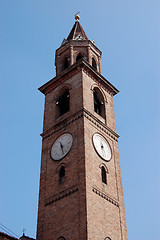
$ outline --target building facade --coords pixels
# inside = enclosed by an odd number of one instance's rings
[[[16,238],[3,232],[0,232],[0,240],[36,240],[27,236],[26,237],[24,233],[20,238]]]
[[[89,40],[79,21],[79,16],[76,14],[76,21],[67,39],[64,39],[60,47],[56,51],[55,58],[56,72],[56,76],[38,89],[45,95],[45,101],[44,118],[42,138],[42,150],[40,184],[37,232],[37,240],[97,240],[127,240],[127,234],[123,193],[119,158],[118,143],[118,135],[116,131],[113,97],[119,92],[109,81],[102,76],[101,63],[101,52],[97,47],[94,42]]]

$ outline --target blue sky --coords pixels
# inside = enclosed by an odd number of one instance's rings
[[[1,223],[21,237],[23,228],[28,236],[35,237],[36,229],[41,148],[41,139],[40,135],[42,131],[44,96],[36,89],[55,76],[54,58],[56,49],[60,46],[63,39],[67,37],[74,23],[74,15],[76,11],[80,11],[80,22],[90,40],[94,39],[99,49],[103,52],[102,59],[102,74],[121,91],[114,97],[117,131],[120,136],[119,147],[128,231],[129,240],[160,240],[159,224],[160,220],[160,212],[159,201],[160,195],[159,186],[160,178],[159,172],[160,168],[159,139],[160,129],[159,124],[160,118],[159,104],[160,74],[159,70],[160,66],[160,29],[159,18],[160,1],[138,0],[131,1],[127,0],[116,1],[102,0],[75,1],[33,0],[0,0],[0,30],[1,34],[0,41],[0,49],[1,113],[0,124],[1,128],[0,149],[1,168],[0,179],[0,231],[3,231]]]

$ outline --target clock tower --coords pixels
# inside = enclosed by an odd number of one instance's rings
[[[127,234],[123,194],[120,167],[118,147],[118,135],[116,131],[115,119],[113,101],[113,96],[119,92],[107,79],[102,76],[101,65],[101,52],[95,44],[95,42],[89,40],[79,21],[79,15],[75,16],[76,21],[71,31],[68,36],[57,50],[55,56],[56,76],[38,89],[45,95],[44,120],[42,138],[42,151],[38,214],[37,235],[37,240],[127,240]]]

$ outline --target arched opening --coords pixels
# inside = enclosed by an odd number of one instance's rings
[[[65,168],[66,167],[62,166],[59,171],[59,183],[63,183],[65,180]]]
[[[67,69],[69,66],[69,62],[68,57],[65,57],[64,59],[63,66],[63,70]]]
[[[66,240],[66,238],[62,236],[57,239],[58,240]]]
[[[107,184],[107,176],[106,171],[104,167],[105,166],[102,166],[101,171],[102,182],[106,184]]]
[[[97,71],[97,66],[96,62],[94,58],[92,58],[92,63],[93,69],[94,67]]]
[[[93,90],[94,102],[94,111],[99,115],[104,118],[105,118],[105,109],[104,100],[103,96],[98,88],[94,88]]]
[[[83,55],[80,53],[79,53],[76,58],[76,62],[83,58]]]
[[[56,116],[57,118],[65,113],[69,111],[70,99],[70,95],[68,90],[67,90],[57,99],[56,104]]]

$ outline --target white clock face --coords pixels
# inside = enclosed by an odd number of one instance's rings
[[[73,142],[73,138],[71,134],[67,133],[62,135],[54,142],[54,143],[51,149],[51,157],[55,160],[59,160],[63,158],[63,157],[67,155],[67,154],[70,150]]]
[[[111,149],[109,144],[105,138],[101,135],[97,133],[93,135],[93,144],[95,148],[96,151],[100,157],[107,161],[109,161],[111,158]]]

